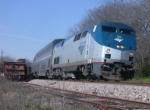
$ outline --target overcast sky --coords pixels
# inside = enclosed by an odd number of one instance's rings
[[[106,5],[108,3],[114,1],[112,0],[0,0],[0,51],[2,50],[4,51],[3,55],[12,57],[16,59],[22,58],[26,58],[32,61],[36,53],[37,52],[42,48],[53,40],[59,38],[65,38],[67,34],[69,28],[73,26],[79,22],[86,14],[89,9],[93,9],[102,5]]]

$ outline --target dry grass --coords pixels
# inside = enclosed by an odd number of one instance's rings
[[[14,82],[9,81],[3,77],[0,77],[0,110],[89,110],[89,105],[85,106],[86,105],[76,104],[71,101],[65,100],[62,98],[57,97],[44,93],[40,90],[35,90],[31,88],[31,89],[23,87],[22,87],[18,84],[20,83]]]

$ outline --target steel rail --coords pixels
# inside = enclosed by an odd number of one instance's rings
[[[45,93],[51,94],[55,96],[57,96],[71,100],[75,102],[79,102],[77,103],[81,102],[80,103],[90,104],[97,108],[99,108],[101,110],[125,110],[122,108],[120,108],[105,104],[97,103],[98,102],[93,102],[85,100],[83,100],[75,98],[72,97],[59,94],[55,93],[57,92],[54,93],[50,91],[47,90]],[[34,86],[39,87],[46,88],[48,87],[42,86],[41,86],[33,84],[33,86],[29,85],[25,87],[33,87]],[[26,86],[24,85],[23,85],[21,86]]]
[[[88,101],[75,98],[71,97],[58,94],[54,93],[48,92],[49,93],[56,96],[63,97],[67,99],[69,99],[76,102],[84,103],[94,105],[94,107],[96,107],[102,110],[124,110],[124,109],[116,107],[110,106],[111,105],[102,104],[94,102],[92,102]]]
[[[112,84],[121,85],[119,84],[124,85],[128,85],[141,86],[150,86],[150,83],[141,83],[143,82],[139,83],[135,82],[121,81],[94,81],[80,80],[55,80],[57,81],[61,81],[70,82],[68,81],[72,82],[76,82],[89,83],[103,84]]]
[[[132,104],[137,106],[137,105],[146,107],[150,107],[150,103],[142,102],[135,101],[127,100],[116,98],[109,97],[101,96],[90,94],[78,92],[67,90],[60,89],[46,86],[42,86],[37,84],[26,83],[29,84],[31,84],[32,85],[41,87],[46,88],[53,90],[61,91],[66,92],[73,93],[74,94],[78,94],[90,97],[96,98],[109,100],[113,100],[121,102],[130,104],[131,105]]]

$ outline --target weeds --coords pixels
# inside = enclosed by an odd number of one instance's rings
[[[84,107],[84,106],[75,104],[71,101],[69,101],[65,100],[65,101],[61,98],[53,96],[49,94],[44,93],[41,89],[35,89],[31,88],[31,89],[23,87],[22,87],[18,84],[20,83],[14,82],[9,81],[3,77],[0,77],[0,110],[85,110],[85,107],[88,108],[89,106],[89,105]]]
[[[133,78],[132,81],[133,82],[146,83],[150,83],[150,77],[146,77],[148,78]]]

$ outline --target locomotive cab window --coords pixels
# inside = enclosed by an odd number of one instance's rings
[[[61,45],[61,48],[63,46],[64,42],[64,40]]]
[[[87,31],[86,31],[82,33],[81,38],[86,37],[87,33]]]
[[[106,26],[102,26],[102,31],[107,32],[117,32],[117,28],[115,27]]]
[[[133,30],[120,28],[120,33],[123,34],[133,35]]]
[[[79,34],[75,36],[74,42],[80,39],[81,34]]]

